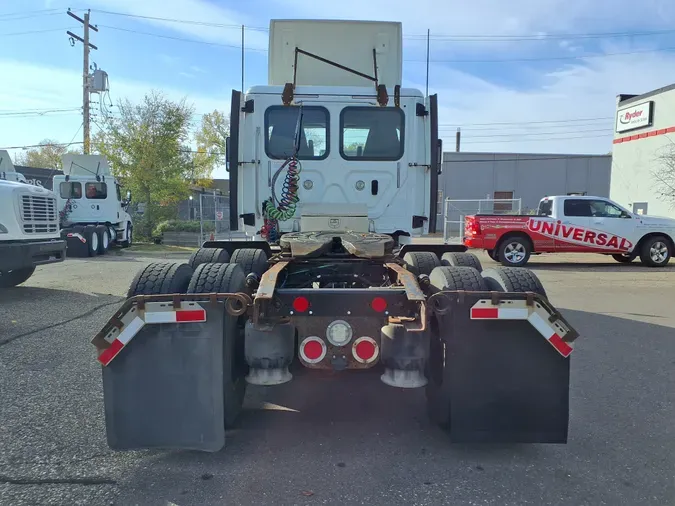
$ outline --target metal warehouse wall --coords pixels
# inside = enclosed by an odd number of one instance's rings
[[[675,218],[675,208],[658,194],[659,183],[653,174],[663,170],[663,162],[660,158],[671,153],[675,154],[675,84],[668,87],[623,101],[617,105],[618,110],[653,100],[653,125],[621,133],[615,133],[613,148],[612,178],[610,196],[614,200],[636,213],[640,208],[645,214]]]
[[[570,193],[585,193],[592,195],[608,197],[610,188],[611,155],[585,155],[486,153],[465,153],[445,152],[443,160],[443,172],[440,177],[439,190],[443,191],[443,199],[474,199],[493,198],[495,192],[513,192],[513,198],[522,198],[523,210],[536,207],[540,199],[546,195],[564,195]],[[438,227],[442,227],[441,219]]]

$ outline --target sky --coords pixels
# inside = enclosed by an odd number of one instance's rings
[[[617,94],[638,94],[675,83],[675,3],[671,0],[644,0],[640,5],[628,0],[481,0],[462,1],[420,0],[410,3],[399,0],[343,0],[336,2],[309,0],[107,0],[0,0],[0,149],[34,145],[48,138],[64,143],[82,141],[82,46],[78,43],[71,47],[66,29],[81,35],[83,27],[65,13],[69,7],[80,16],[91,8],[91,23],[99,26],[90,39],[99,48],[91,53],[91,61],[109,74],[110,93],[104,97],[94,96],[92,134],[97,131],[104,109],[114,112],[119,99],[137,101],[154,89],[175,100],[185,99],[195,108],[194,125],[198,125],[201,114],[215,110],[229,111],[230,90],[241,88],[241,25],[246,26],[244,87],[267,83],[267,31],[271,18],[360,19],[403,22],[404,39],[403,87],[426,88],[426,33],[430,31],[429,92],[438,94],[440,131],[446,148],[453,146],[456,128],[462,128],[462,151],[525,153],[578,153],[603,154],[611,151]],[[220,168],[213,177],[227,177]],[[9,149],[14,157],[21,149]]]

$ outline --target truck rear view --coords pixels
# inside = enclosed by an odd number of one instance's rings
[[[400,66],[401,26],[397,23],[303,21],[272,23],[270,32],[271,84],[233,93],[228,159],[231,183],[231,228],[243,228],[252,241],[208,241],[185,263],[152,263],[138,272],[130,287],[127,300],[93,339],[102,368],[108,445],[116,449],[161,447],[218,451],[224,446],[225,430],[236,422],[248,386],[272,386],[294,381],[293,365],[303,366],[315,374],[371,369],[383,383],[394,388],[425,388],[429,415],[458,442],[567,442],[570,358],[577,333],[550,303],[539,280],[528,269],[483,269],[479,261],[463,247],[422,242],[423,234],[435,228],[437,182],[440,165],[436,98],[400,88],[400,68],[387,69],[391,61]]]

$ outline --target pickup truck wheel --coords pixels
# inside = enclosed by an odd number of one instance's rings
[[[197,251],[193,252],[189,259],[188,264],[195,270],[199,265],[207,263],[228,263],[230,259],[229,253],[225,250],[221,248],[199,248]]]
[[[236,249],[232,254],[229,261],[232,264],[239,264],[246,275],[253,273],[260,277],[268,270],[268,259],[266,254],[262,249],[246,248],[241,249]]]
[[[447,252],[442,255],[441,260],[442,265],[451,266],[462,266],[471,267],[479,271],[482,271],[482,266],[477,256],[472,253],[464,252]]]
[[[620,263],[631,263],[636,258],[636,254],[614,254],[612,255],[611,255],[614,260]]]
[[[449,429],[450,419],[450,407],[452,392],[449,366],[446,357],[448,350],[448,340],[443,331],[443,326],[436,317],[432,317],[430,337],[430,349],[429,358],[426,369],[426,374],[428,382],[425,389],[427,410],[430,419],[445,429]],[[488,291],[485,281],[477,270],[471,267],[441,266],[433,269],[429,277],[432,286],[438,290]]]
[[[641,248],[640,258],[643,264],[650,267],[662,267],[668,264],[672,253],[668,239],[662,236],[653,236],[646,239]]]
[[[229,428],[234,424],[242,409],[247,384],[245,377],[248,373],[248,367],[245,359],[244,336],[246,316],[238,317],[224,312],[223,321],[223,371],[224,393],[224,420],[225,428]],[[241,265],[229,263],[206,263],[198,266],[193,275],[188,288],[188,293],[230,293],[243,292],[245,288],[245,275]]]
[[[529,259],[531,252],[529,241],[522,237],[517,236],[505,239],[500,245],[498,249],[498,257],[502,265],[509,267],[519,267],[525,265]]]
[[[139,272],[133,279],[127,294],[127,298],[139,295],[156,295],[180,293],[186,293],[194,270],[188,265],[184,263],[165,263],[157,262],[149,264]]]
[[[23,268],[4,272],[0,272],[0,288],[9,288],[14,287],[26,281],[31,277],[34,272],[36,268],[34,267],[27,267]]]
[[[490,291],[509,292],[532,292],[547,297],[546,292],[541,282],[535,274],[530,270],[525,268],[505,267],[497,267],[484,270],[481,274],[485,281]]]
[[[406,264],[409,270],[418,276],[421,275],[430,275],[434,268],[441,266],[441,262],[436,254],[429,252],[409,252],[404,255],[403,260]]]

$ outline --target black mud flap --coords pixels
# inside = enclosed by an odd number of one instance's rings
[[[470,293],[460,297],[448,298],[447,314],[437,315],[440,348],[432,347],[431,363],[437,363],[430,378],[440,393],[434,402],[450,402],[443,418],[453,443],[566,443],[568,435],[570,358],[562,356],[540,332],[527,320],[471,320],[471,309],[482,297]],[[445,367],[440,366],[438,354],[444,355]]]
[[[173,323],[145,324],[103,370],[103,381],[105,416],[108,444],[113,450],[127,450],[152,448],[197,450],[215,452],[224,447],[223,330],[224,302],[206,302],[201,305],[206,309],[207,321],[202,323]]]

